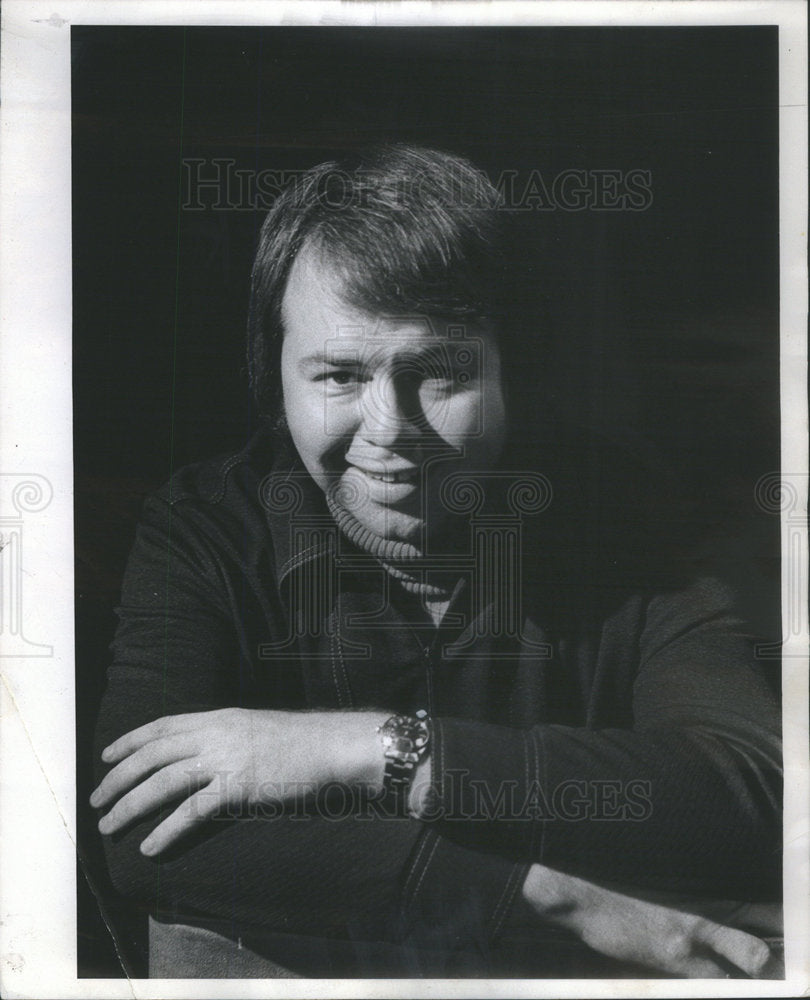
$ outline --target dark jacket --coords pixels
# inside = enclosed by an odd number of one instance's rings
[[[259,941],[265,931],[361,942],[386,940],[487,955],[515,915],[515,901],[531,861],[606,883],[740,899],[769,898],[778,890],[780,767],[778,707],[756,667],[751,642],[723,587],[712,579],[660,582],[652,590],[646,577],[598,572],[559,533],[543,501],[499,478],[496,502],[459,500],[457,519],[467,523],[456,558],[464,580],[440,629],[435,627],[417,600],[338,535],[317,487],[293,460],[274,454],[268,438],[260,433],[242,453],[183,469],[146,505],[126,575],[96,746],[162,715],[226,707],[428,710],[433,719],[432,769],[436,792],[429,821],[394,819],[367,809],[361,819],[303,812],[214,820],[162,857],[147,860],[137,847],[158,816],[104,841],[111,875],[119,892],[148,900],[155,913]]]

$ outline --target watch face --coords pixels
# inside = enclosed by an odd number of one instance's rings
[[[412,758],[416,762],[427,745],[429,740],[429,731],[426,723],[422,719],[399,716],[395,716],[386,721],[380,730],[382,743],[387,755],[404,759]]]

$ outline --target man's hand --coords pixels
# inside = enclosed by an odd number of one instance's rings
[[[182,798],[181,804],[141,843],[141,851],[148,856],[160,853],[180,837],[224,808],[279,803],[316,790],[334,781],[377,790],[382,787],[383,759],[376,727],[387,719],[386,713],[318,713],[231,709],[164,717],[128,733],[105,748],[101,759],[114,766],[90,797],[92,807],[109,810],[98,823],[102,834],[112,834],[163,806]]]
[[[669,974],[697,978],[743,977],[769,978],[779,974],[779,962],[765,942],[750,934],[717,923],[703,916],[635,898],[535,864],[528,873],[523,889],[524,898],[538,915],[548,922],[572,931],[589,947],[607,956]]]

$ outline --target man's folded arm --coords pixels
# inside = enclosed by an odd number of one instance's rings
[[[251,817],[210,819],[167,851],[150,858],[141,853],[140,844],[177,804],[173,803],[103,840],[112,883],[123,895],[145,901],[153,911],[174,920],[199,915],[236,928],[256,927],[296,933],[396,940],[408,935],[408,920],[401,907],[406,894],[421,888],[428,861],[437,859],[436,834],[414,819],[389,818],[373,810],[362,810],[362,820],[295,806],[284,810],[268,805]],[[190,522],[189,510],[172,516],[167,504],[149,501],[124,580],[117,633],[95,737],[96,782],[100,782],[111,768],[100,759],[104,748],[123,735],[160,717],[232,707],[269,707],[292,708],[296,701],[294,663],[270,664],[270,685],[257,688],[248,650],[230,615],[218,559],[205,545],[205,535]],[[513,861],[494,857],[480,879],[476,877],[475,852],[451,843],[446,850],[455,860],[451,882],[444,885],[445,904],[469,909],[483,927],[503,895],[503,884],[515,878]],[[468,872],[462,886],[457,877],[460,867]]]
[[[438,821],[426,823],[372,817],[363,821],[289,815],[211,820],[175,849],[150,860],[140,853],[139,844],[161,819],[155,815],[104,842],[112,878],[118,889],[170,912],[193,911],[230,920],[307,933],[343,933],[351,925],[359,935],[399,936],[404,907],[405,928],[434,923],[452,927],[451,910],[473,914],[483,938],[501,928],[533,860],[588,879],[747,899],[765,893],[778,871],[779,746],[777,709],[750,660],[750,647],[720,592],[707,585],[692,593],[657,599],[648,607],[635,690],[633,729],[592,730],[550,725],[523,731],[460,719],[436,719],[431,762],[437,792],[432,805]],[[118,633],[97,735],[98,778],[103,777],[100,749],[130,730],[161,716],[245,704],[253,666],[227,607],[219,564],[191,525],[178,518],[168,532],[163,509],[142,526],[124,586]],[[283,707],[291,663],[277,668],[270,690],[280,692]],[[184,544],[183,532],[194,533],[194,544]]]
[[[715,581],[700,581],[687,590],[652,599],[638,643],[640,665],[634,688],[632,728],[593,728],[547,725],[522,730],[452,718],[435,719],[431,761],[433,794],[424,800],[422,813],[448,838],[460,844],[476,844],[494,854],[506,853],[599,881],[734,899],[767,898],[779,891],[781,864],[781,776],[780,721],[777,704],[757,668],[751,641],[730,608],[727,592]]]

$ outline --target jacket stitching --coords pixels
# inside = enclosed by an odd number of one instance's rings
[[[347,707],[352,708],[353,704],[351,693],[351,688],[349,682],[348,673],[346,669],[343,653],[342,641],[340,635],[336,631],[336,639],[338,658],[345,690]]]
[[[336,690],[339,709],[344,707],[342,694],[337,674],[336,665],[336,655],[335,648],[336,638],[334,626],[334,609],[329,618],[330,626],[329,641],[332,679]]]
[[[496,933],[500,923],[500,914],[508,891],[515,876],[515,871],[513,867],[510,871],[492,914],[491,921],[493,929],[492,934]]]
[[[499,934],[513,899],[521,883],[521,875],[524,879],[528,866],[524,864],[516,866],[511,872],[504,889],[499,906],[503,904],[500,915],[494,922],[492,932],[492,937],[496,937]]]
[[[525,736],[523,741],[524,759],[524,776],[527,795],[530,788],[530,778],[529,755],[529,740]]]
[[[331,629],[330,643],[333,680],[337,690],[339,706],[351,708],[352,704],[351,691],[342,651],[342,645],[339,630],[339,615],[337,611],[337,607],[333,607],[330,617]],[[338,664],[340,668],[340,676],[338,672]],[[340,682],[342,675],[343,687]]]
[[[211,498],[212,502],[218,502],[223,499],[226,489],[226,481],[229,474],[232,469],[243,460],[242,454],[237,454],[227,461],[222,468],[219,490]]]
[[[318,542],[297,553],[289,558],[283,565],[279,573],[279,578],[283,577],[286,573],[298,568],[302,563],[308,561],[318,555],[323,554],[321,547],[322,543]]]
[[[410,884],[415,876],[422,855],[433,834],[433,831],[427,831],[424,835],[418,851],[411,865],[410,871],[406,879],[403,891],[403,895],[407,900]]]
[[[443,734],[440,720],[437,719],[432,722],[432,738],[434,746],[430,755],[431,787],[433,794],[440,802],[442,797],[443,785],[442,778],[441,763],[443,748]]]
[[[544,845],[546,828],[546,824],[536,823],[532,823],[533,835],[532,846],[534,847],[537,842],[537,832],[539,828],[539,843],[536,850],[531,854],[534,860],[542,861],[544,854]],[[540,776],[541,758],[543,763],[545,772],[545,763],[546,759],[542,752],[541,746],[538,740],[543,741],[542,733],[539,733],[537,729],[532,729],[530,736],[534,744],[535,757],[536,761],[536,773],[538,785],[540,786]],[[544,781],[542,787],[547,786],[547,781]]]
[[[418,895],[424,879],[432,861],[434,855],[439,845],[439,838],[438,835],[435,839],[432,849],[427,859],[414,891],[412,899],[414,903]]]
[[[439,778],[442,798],[444,797],[445,791],[445,741],[443,737],[443,732],[439,747],[440,751],[440,757]]]
[[[535,783],[539,785],[540,781],[539,776],[539,753],[536,740],[532,732],[524,737],[524,745],[526,754],[527,768],[527,776],[529,756],[531,755],[533,766],[532,771]],[[530,822],[528,825],[528,839],[529,857],[534,858],[534,848],[537,837],[538,826],[537,822]]]
[[[226,480],[231,470],[245,458],[240,452],[228,458],[220,469],[220,481],[217,489],[211,494],[200,487],[196,490],[189,490],[185,489],[175,492],[171,482],[167,486],[167,500],[171,506],[182,500],[193,499],[200,496],[208,502],[219,503],[224,497],[227,487]]]

